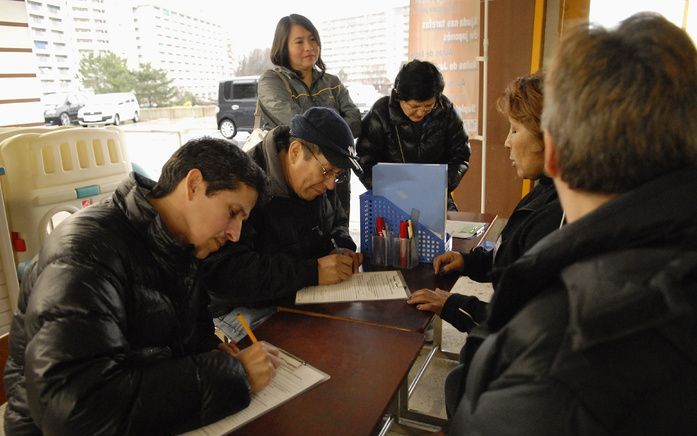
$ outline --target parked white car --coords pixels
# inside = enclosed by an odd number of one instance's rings
[[[133,120],[133,122],[138,122],[140,109],[138,102],[135,96],[132,92],[126,92],[122,93],[115,93],[99,94],[92,96],[82,108],[78,112],[78,120],[81,126],[97,126],[111,124],[118,126],[122,122],[128,120]]]

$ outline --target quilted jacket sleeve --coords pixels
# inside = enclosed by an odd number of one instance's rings
[[[302,113],[302,109],[295,99],[292,98],[293,92],[285,82],[278,76],[285,73],[269,69],[260,76],[258,84],[258,98],[266,123],[263,127],[270,129],[280,125],[289,125],[291,118],[298,113]]]
[[[338,85],[337,102],[339,106],[339,113],[349,126],[355,139],[360,136],[362,127],[360,111],[352,100],[346,87],[339,81]]]
[[[384,119],[381,114],[387,112],[387,105],[390,98],[386,96],[377,100],[362,121],[362,130],[356,146],[359,162],[363,170],[363,174],[360,180],[367,189],[372,189],[372,169],[377,163],[381,162],[390,161],[387,157],[387,144],[390,140],[387,130],[389,124],[387,119]]]
[[[462,178],[469,168],[469,161],[471,150],[468,140],[468,136],[464,128],[462,120],[457,113],[453,106],[447,116],[446,128],[448,132],[449,144],[446,150],[446,155],[448,166],[448,188],[451,193],[458,186]]]

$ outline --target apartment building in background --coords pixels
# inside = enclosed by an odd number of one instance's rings
[[[33,48],[38,66],[38,78],[40,82],[42,94],[73,91],[79,89],[79,82],[76,78],[81,57],[89,53],[99,54],[110,50],[110,38],[107,26],[107,12],[104,0],[27,0],[26,5],[29,29],[33,40]]]
[[[149,62],[156,68],[160,68],[166,71],[176,87],[187,90],[198,97],[213,99],[217,98],[218,86],[219,81],[231,75],[233,62],[229,55],[227,30],[222,24],[213,21],[202,12],[179,10],[166,6],[167,2],[135,2],[132,7],[132,12],[135,40],[135,47],[128,51],[129,64],[134,61],[138,63]]]
[[[318,28],[322,43],[322,57],[330,73],[337,74],[347,83],[356,83],[372,85],[383,94],[387,94],[401,65],[408,60],[409,4],[402,6],[388,9],[382,12],[324,21],[319,24]]]
[[[89,54],[99,55],[110,51],[127,60],[129,68],[136,69],[140,63],[150,63],[153,67],[165,70],[175,86],[200,97],[214,99],[217,95],[218,80],[231,75],[232,61],[229,54],[229,37],[222,25],[214,22],[202,11],[187,11],[170,7],[164,1],[112,0],[26,0],[27,17],[34,53],[38,66],[38,77],[42,94],[77,91],[81,89],[78,77],[80,59]]]

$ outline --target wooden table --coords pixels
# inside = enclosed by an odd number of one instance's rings
[[[357,322],[416,332],[423,332],[433,317],[433,313],[419,311],[402,300],[335,303],[328,303],[304,305],[296,305],[290,302],[281,306],[279,310],[315,316],[352,320]],[[433,289],[437,287],[449,291],[459,276],[455,274],[445,276],[435,275],[431,264],[420,264],[411,270],[401,270],[410,292],[425,288]],[[486,222],[491,223],[484,233],[473,239],[453,239],[453,250],[466,252],[477,246],[487,235],[497,217],[495,214],[484,214],[469,212],[448,212],[448,219],[476,222]],[[376,267],[369,265],[369,258],[364,263],[364,270],[393,269],[382,267]]]
[[[237,430],[234,435],[352,435],[372,435],[381,422],[388,406],[418,355],[423,342],[422,334],[378,327],[342,320],[330,319],[283,312],[275,314],[255,330],[255,335],[260,339],[280,347],[304,360],[309,364],[329,374],[331,378]],[[240,344],[246,346],[247,339]]]

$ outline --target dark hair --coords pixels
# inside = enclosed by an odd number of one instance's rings
[[[205,195],[210,196],[219,190],[237,190],[241,182],[257,190],[260,200],[266,195],[266,176],[263,170],[245,153],[237,146],[225,140],[208,137],[202,137],[188,141],[175,152],[164,165],[158,181],[149,194],[150,198],[161,198],[171,193],[192,169],[199,169],[207,186]]]
[[[617,194],[629,191],[653,179],[697,162],[697,50],[687,34],[661,16],[653,13],[639,13],[625,20],[616,28],[608,30],[598,26],[576,28],[562,41],[545,78],[545,90],[542,126],[554,140],[561,177],[571,188],[597,193]]]
[[[543,108],[543,74],[539,72],[532,75],[518,77],[508,84],[504,93],[496,102],[496,106],[499,112],[517,121],[527,128],[531,133],[536,134],[541,142],[543,138],[540,122]]]
[[[294,24],[300,25],[310,32],[317,42],[320,48],[320,53],[317,62],[314,64],[320,69],[322,76],[327,69],[321,57],[321,41],[317,29],[308,18],[298,14],[291,14],[281,18],[277,24],[272,45],[270,57],[271,61],[274,65],[281,66],[290,69],[299,75],[301,75],[299,71],[292,70],[288,52],[288,43],[291,27]]]
[[[444,80],[442,75],[439,71],[436,66],[429,62],[415,59],[404,65],[396,76],[394,88],[399,99],[404,101],[413,100],[422,101],[427,100],[433,97],[438,97],[442,94],[444,87]]]

